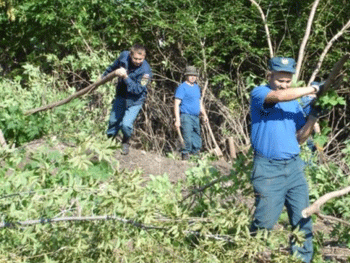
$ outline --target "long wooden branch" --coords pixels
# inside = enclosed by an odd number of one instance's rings
[[[324,195],[317,200],[310,206],[306,208],[302,211],[302,215],[305,219],[306,218],[316,213],[320,213],[320,207],[325,203],[331,199],[337,197],[345,195],[348,193],[350,193],[350,186],[349,186],[345,188],[344,189],[331,192]]]
[[[51,109],[65,104],[76,98],[77,98],[85,94],[94,90],[101,85],[102,85],[116,77],[117,77],[117,75],[116,71],[114,71],[110,73],[105,77],[99,80],[85,88],[62,100],[51,104],[34,109],[30,110],[25,113],[25,115],[31,115],[35,113]]]
[[[44,219],[44,218],[36,220],[30,220],[12,223],[13,222],[4,222],[0,223],[0,228],[12,227],[19,226],[26,226],[39,224],[52,223],[58,222],[79,221],[87,221],[108,220],[114,220],[122,222],[122,223],[131,224],[137,227],[139,227],[145,229],[162,229],[164,228],[153,226],[147,226],[137,222],[115,216],[111,216],[105,215],[107,216],[96,216],[74,217],[64,217],[48,219]]]
[[[327,92],[333,85],[340,72],[344,65],[350,57],[350,53],[345,53],[342,58],[338,61],[334,65],[323,86],[324,86],[322,90],[317,96],[317,100]]]
[[[250,0],[251,3],[255,5],[258,9],[262,18],[264,25],[267,38],[268,45],[270,53],[270,57],[271,59],[274,55],[273,48],[272,46],[270,34],[265,15],[262,9],[258,3],[254,0]]]
[[[207,69],[207,62],[205,48],[205,41],[203,40],[200,41],[201,45],[201,50],[203,62],[203,66],[204,66],[203,70],[204,78],[206,79],[205,82],[204,87],[202,91],[202,95],[201,100],[200,102],[204,109],[204,103],[203,103],[206,92],[208,88],[209,80],[208,82]],[[209,134],[215,146],[214,151],[215,155],[220,158],[224,157],[223,156],[223,154],[215,138],[210,125],[208,121],[205,125],[209,132]]]
[[[205,128],[207,128],[210,137],[214,144],[214,152],[217,157],[222,158],[223,156],[223,154],[217,142],[213,133],[210,125],[208,121],[205,125]],[[207,90],[208,86],[208,79],[206,79],[204,87],[202,93],[201,103],[203,106],[204,108],[203,98],[204,100],[204,95]]]
[[[50,219],[46,219],[30,220],[13,223],[7,222],[0,223],[0,228],[6,228],[22,226],[23,227],[32,225],[43,224],[62,222],[77,221],[94,221],[109,220],[113,220],[118,221],[125,224],[129,224],[142,229],[151,230],[151,229],[158,230],[168,231],[169,228],[153,226],[151,225],[147,225],[137,222],[133,220],[122,218],[115,216],[111,216],[105,215],[107,216],[96,216],[74,217],[63,217]],[[233,238],[227,235],[202,234],[198,231],[186,230],[183,232],[187,235],[192,235],[201,236],[214,239],[231,243],[234,243]]]
[[[332,46],[334,42],[346,32],[346,30],[350,28],[350,19],[343,27],[327,44],[320,57],[318,62],[317,63],[316,67],[309,80],[308,85],[309,86],[314,80],[319,71],[325,57],[329,50]]]
[[[305,50],[306,45],[311,31],[311,28],[316,10],[320,0],[315,0],[312,7],[307,24],[305,34],[300,47],[299,52],[296,68],[296,72],[295,75],[297,81],[299,79],[300,71],[304,56]]]

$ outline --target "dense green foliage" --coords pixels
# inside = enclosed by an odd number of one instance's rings
[[[151,65],[155,74],[155,91],[161,91],[156,95],[159,100],[166,98],[165,105],[170,105],[174,89],[183,78],[182,74],[186,64],[193,64],[201,69],[201,80],[209,80],[209,91],[217,97],[231,112],[234,119],[228,120],[223,117],[222,106],[218,106],[218,101],[213,101],[207,105],[210,117],[219,125],[213,130],[221,135],[234,136],[239,145],[249,145],[247,116],[248,112],[249,92],[254,86],[264,81],[269,54],[265,30],[258,9],[247,0],[240,0],[233,3],[225,1],[162,0],[154,1],[146,0],[137,2],[128,0],[116,1],[89,0],[67,1],[1,0],[0,26],[0,62],[3,76],[10,79],[21,78],[21,87],[31,89],[31,85],[25,77],[24,65],[28,63],[39,68],[44,73],[60,79],[56,89],[66,89],[70,87],[79,89],[87,85],[86,81],[94,80],[121,51],[129,48],[133,42],[142,42],[146,46],[148,54],[147,59]],[[313,1],[259,1],[266,16],[275,55],[290,56],[297,58],[301,41],[303,37]],[[346,0],[340,1],[321,1],[317,9],[310,36],[305,51],[305,59],[302,64],[301,79],[308,80],[324,48],[331,38],[347,23],[350,7]],[[317,78],[325,78],[334,64],[348,48],[350,34],[344,33],[332,46],[326,57]],[[161,130],[168,137],[173,137],[170,130],[164,131],[160,116],[148,116],[152,121],[152,130]],[[90,63],[80,57],[100,56],[113,51],[105,61],[94,60]],[[347,108],[345,114],[337,107],[334,112],[334,119],[341,117],[347,122],[349,113]],[[73,63],[75,69],[59,66],[63,61]],[[350,134],[344,129],[338,136],[341,141]],[[350,84],[347,77],[341,85],[342,89]],[[342,96],[348,99],[349,93],[345,89]],[[243,129],[234,129],[241,123],[245,123]]]
[[[274,262],[294,262],[287,252],[290,230],[284,213],[279,223],[283,228],[270,233],[262,232],[253,238],[249,233],[253,195],[249,179],[252,157],[246,150],[249,145],[249,92],[256,85],[264,81],[269,53],[264,29],[259,12],[248,0],[227,1],[161,0],[155,1],[103,0],[0,0],[0,76],[0,128],[9,146],[0,150],[0,221],[10,223],[35,219],[108,215],[117,217],[121,220],[63,222],[23,227],[1,228],[0,262],[142,262],[263,262],[267,251]],[[172,101],[174,89],[182,80],[184,67],[192,63],[201,69],[201,81],[209,81],[207,107],[214,132],[223,148],[227,136],[234,136],[240,151],[244,152],[233,165],[231,177],[182,202],[183,194],[222,176],[211,164],[212,158],[208,156],[187,173],[187,180],[172,184],[166,174],[156,175],[146,181],[141,171],[121,172],[113,155],[119,146],[111,145],[104,135],[111,101],[115,91],[112,83],[100,87],[94,93],[49,111],[27,116],[23,114],[28,110],[65,98],[96,80],[121,51],[129,48],[133,42],[142,42],[147,47],[147,58],[155,74],[146,108],[139,118],[135,138],[142,149],[157,149],[156,143],[162,142],[167,150],[173,149],[175,138],[172,126]],[[306,170],[312,201],[326,193],[349,185],[350,144],[348,127],[350,112],[344,105],[349,99],[349,63],[347,63],[338,91],[327,94],[320,102],[332,112],[321,120],[322,132],[315,140],[326,147],[329,162],[319,165],[317,153],[313,155],[303,145],[303,156],[310,164]],[[313,1],[263,1],[259,2],[266,15],[275,54],[297,57]],[[347,23],[350,6],[347,0],[335,1],[320,1],[306,50],[301,75],[302,80],[308,80],[326,44]],[[322,262],[321,250],[326,239],[350,248],[350,228],[338,223],[331,233],[317,232],[315,240],[315,262]],[[335,62],[348,50],[350,37],[348,31],[333,44],[317,78],[325,78]],[[350,196],[329,201],[324,207],[323,213],[350,221]],[[47,147],[37,148],[29,143],[37,138]],[[302,235],[295,230],[292,237],[302,240]]]
[[[56,140],[47,141],[47,146],[26,151],[2,150],[0,154],[2,160],[1,179],[1,221],[8,223],[33,219],[47,219],[106,215],[117,216],[120,220],[69,222],[42,224],[20,228],[9,228],[1,229],[0,253],[2,261],[21,262],[112,262],[168,262],[258,262],[264,258],[262,253],[268,247],[274,262],[294,262],[287,252],[289,224],[282,217],[280,224],[284,227],[269,234],[262,232],[252,238],[249,233],[250,215],[251,206],[245,201],[253,198],[249,177],[252,162],[241,156],[235,163],[231,174],[227,179],[182,202],[182,188],[190,189],[207,183],[221,176],[220,172],[210,165],[210,159],[199,161],[197,166],[187,172],[187,179],[171,185],[167,175],[153,176],[146,182],[139,171],[121,173],[114,164],[113,153],[115,149],[110,142],[102,139],[98,142],[90,137],[79,142],[79,147],[64,147]],[[333,179],[323,175],[325,171],[312,168],[308,172],[312,189],[311,193],[313,197],[331,189],[327,189]],[[343,209],[349,206],[350,198],[344,198],[341,202],[337,201],[327,204],[324,210],[341,215],[346,219],[350,219],[350,212]],[[339,225],[333,232],[340,243],[349,242],[349,230]],[[328,238],[321,231],[315,244],[316,248],[322,247],[322,238]],[[344,184],[345,176],[338,172],[337,177],[340,185]],[[295,231],[294,236],[302,240],[301,234]],[[319,251],[314,257],[321,262]]]

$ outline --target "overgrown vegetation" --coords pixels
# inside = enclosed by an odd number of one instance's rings
[[[281,218],[280,229],[270,232],[260,232],[254,237],[249,234],[253,195],[249,179],[252,157],[249,149],[249,92],[256,85],[263,82],[269,55],[264,28],[258,11],[249,1],[241,0],[232,2],[220,1],[165,0],[159,1],[120,1],[82,0],[76,1],[0,0],[1,63],[0,96],[0,128],[9,146],[0,149],[0,220],[8,225],[1,230],[0,248],[1,262],[194,262],[294,262],[287,250],[291,233],[284,213]],[[225,150],[227,137],[234,136],[239,157],[233,165],[230,177],[222,174],[212,166],[210,156],[197,162],[197,166],[187,172],[187,180],[171,184],[167,175],[154,175],[147,181],[140,171],[127,172],[119,170],[113,155],[120,145],[111,145],[104,135],[112,98],[115,92],[112,82],[100,87],[94,93],[52,110],[28,116],[23,115],[26,111],[64,98],[94,82],[121,51],[130,47],[135,41],[143,42],[147,48],[147,59],[151,65],[155,76],[149,90],[148,100],[139,117],[133,142],[135,147],[161,153],[174,152],[176,148],[176,135],[173,125],[172,104],[174,89],[181,82],[184,65],[193,64],[201,69],[201,86],[208,80],[205,103],[214,132],[221,148]],[[349,128],[349,111],[345,102],[349,100],[349,63],[347,63],[336,91],[326,95],[321,102],[331,112],[321,119],[322,132],[315,140],[324,147],[326,162],[320,165],[317,153],[312,153],[303,145],[303,157],[308,163],[306,172],[310,187],[311,202],[328,192],[350,185],[349,173],[350,155]],[[296,57],[313,1],[259,1],[267,16],[275,54]],[[350,7],[346,0],[321,2],[318,8],[307,47],[301,77],[306,83],[328,41],[347,23]],[[315,234],[315,262],[324,262],[321,251],[326,242],[350,248],[350,229],[348,225],[335,223],[331,233],[319,231]],[[334,45],[324,61],[317,79],[325,78],[333,65],[349,47],[349,34],[345,33]],[[331,201],[324,206],[323,213],[348,221],[350,217],[350,196],[345,196]],[[25,226],[15,225],[20,221],[96,217],[109,215],[111,220],[66,221]],[[221,181],[183,200],[193,190],[221,177],[225,176]],[[204,150],[208,151],[213,147],[204,129]],[[27,147],[34,140],[41,140],[46,147]],[[302,241],[302,235],[294,230],[293,237]]]

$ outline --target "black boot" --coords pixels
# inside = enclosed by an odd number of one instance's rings
[[[117,140],[116,139],[116,135],[107,134],[107,138],[113,141]]]
[[[122,155],[127,155],[129,154],[129,150],[130,144],[129,145],[130,138],[126,138],[124,135],[122,142]]]
[[[190,153],[182,153],[182,160],[189,160],[189,156],[190,158],[189,154]]]

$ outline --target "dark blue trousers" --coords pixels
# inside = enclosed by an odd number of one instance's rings
[[[191,115],[187,114],[181,114],[180,118],[181,122],[181,130],[183,138],[185,143],[185,147],[182,149],[182,153],[184,154],[188,153],[192,154],[197,153],[199,152],[202,144],[201,139],[200,121],[198,116]]]
[[[107,132],[106,132],[108,136],[116,136],[119,130],[121,129],[125,139],[127,139],[131,137],[133,130],[133,124],[136,119],[138,114],[142,107],[142,104],[127,107],[125,98],[116,97],[113,104],[110,116],[109,125]]]
[[[297,156],[289,160],[270,160],[257,155],[254,158],[254,165],[251,179],[256,196],[256,208],[252,225],[252,231],[259,229],[272,229],[279,217],[284,206],[286,206],[290,222],[294,230],[298,226],[300,231],[304,232],[306,240],[301,248],[292,243],[291,246],[292,253],[296,252],[297,256],[305,262],[310,262],[313,254],[312,233],[312,222],[311,218],[304,219],[301,213],[304,208],[308,207],[309,203],[309,197],[308,186],[303,173],[304,164],[302,160]]]

